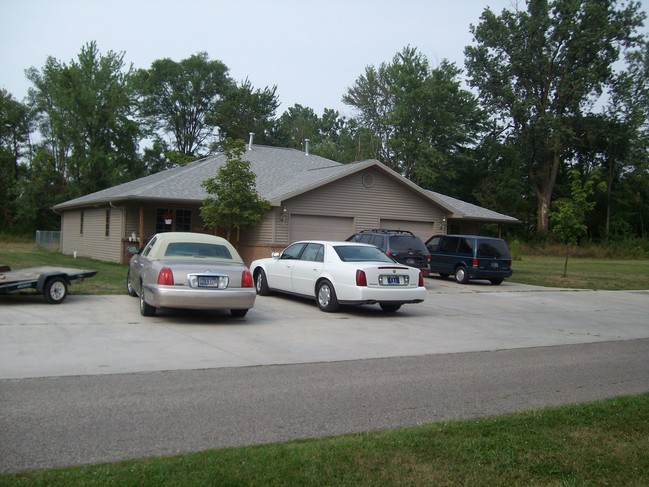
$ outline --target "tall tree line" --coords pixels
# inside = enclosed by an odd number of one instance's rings
[[[639,3],[610,0],[529,0],[497,13],[486,7],[477,24],[470,27],[474,42],[466,47],[464,69],[444,60],[434,67],[416,47],[407,46],[379,66],[367,66],[341,98],[354,111],[353,118],[327,108],[320,116],[307,106],[296,104],[277,117],[279,102],[275,86],[256,89],[248,79],[236,83],[223,63],[201,52],[180,61],[160,58],[146,70],[124,65],[124,53],[100,53],[94,41],[83,47],[77,59],[67,64],[49,57],[42,69],[30,68],[26,75],[33,85],[24,104],[0,91],[0,222],[8,229],[57,228],[57,219],[50,209],[55,203],[194,160],[222,149],[225,138],[245,139],[254,131],[256,143],[303,149],[308,138],[310,152],[344,163],[373,157],[423,187],[515,216],[524,223],[509,230],[527,238],[552,232],[550,216],[560,198],[571,197],[571,175],[576,169],[584,181],[598,173],[604,183],[594,196],[595,205],[585,218],[590,238],[646,236],[649,190],[649,47],[641,32],[645,18]]]

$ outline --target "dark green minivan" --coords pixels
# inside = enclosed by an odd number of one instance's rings
[[[426,246],[430,254],[429,269],[431,273],[437,273],[444,278],[452,274],[457,282],[464,284],[473,279],[483,279],[488,280],[495,285],[501,284],[505,278],[511,277],[512,273],[510,252],[504,240],[497,238],[467,235],[435,235],[426,241]]]

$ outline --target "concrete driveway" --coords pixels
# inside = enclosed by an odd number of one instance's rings
[[[404,306],[395,314],[385,314],[378,306],[344,307],[340,312],[331,314],[320,312],[312,301],[280,296],[258,297],[254,308],[242,319],[232,319],[228,313],[166,310],[151,318],[140,317],[137,299],[125,295],[97,296],[71,295],[62,305],[47,305],[40,296],[9,295],[0,297],[0,379],[86,375],[324,362],[496,350],[634,339],[649,337],[649,291],[577,291],[541,288],[505,282],[501,287],[478,282],[460,286],[450,280],[431,278],[425,280],[429,295],[424,303]]]

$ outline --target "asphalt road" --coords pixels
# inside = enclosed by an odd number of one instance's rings
[[[260,299],[244,320],[234,320],[224,314],[168,312],[147,320],[138,315],[137,301],[125,296],[70,296],[67,303],[55,306],[41,304],[36,297],[0,298],[0,472],[140,458],[229,446],[254,444],[420,424],[445,419],[479,417],[539,407],[581,402],[649,391],[649,295],[648,291],[626,292],[559,291],[517,286],[455,286],[449,281],[429,280],[429,295],[425,304],[405,306],[397,315],[385,315],[373,307],[346,309],[334,315],[322,313],[311,302],[274,296]]]

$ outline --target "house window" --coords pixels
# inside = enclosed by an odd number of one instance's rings
[[[109,209],[107,209],[105,213],[105,237],[109,237],[110,233],[110,216],[111,210]]]
[[[84,211],[81,211],[80,214],[80,227],[79,231],[80,235],[83,235],[84,227]]]
[[[176,210],[175,215],[175,230],[179,232],[191,232],[191,210]]]
[[[156,233],[168,232],[172,231],[173,227],[173,209],[167,208],[158,208],[156,211]]]
[[[166,208],[158,208],[156,211],[156,233],[171,232],[171,231],[186,232],[191,232],[191,210],[186,210]]]

